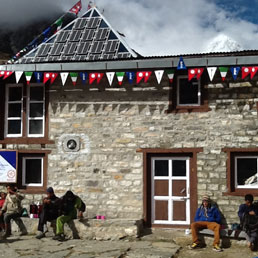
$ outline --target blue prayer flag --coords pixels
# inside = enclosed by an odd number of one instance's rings
[[[132,84],[134,80],[135,76],[135,72],[126,72],[126,77],[127,75],[130,84]]]
[[[83,84],[86,84],[86,81],[88,77],[88,74],[85,72],[80,72],[80,76],[82,80]]]
[[[43,76],[43,72],[34,72],[35,74],[36,79],[37,83],[41,83],[42,81]]]
[[[230,69],[234,80],[236,80],[239,72],[241,68],[239,67],[231,67]]]
[[[184,62],[183,57],[180,57],[179,62],[177,68],[177,70],[183,70],[187,69]]]

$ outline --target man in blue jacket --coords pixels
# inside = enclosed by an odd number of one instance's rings
[[[192,236],[192,240],[193,242],[191,246],[191,249],[196,249],[194,248],[200,247],[200,241],[198,238],[198,231],[201,229],[206,229],[206,228],[211,230],[214,231],[214,235],[213,250],[219,252],[223,251],[222,250],[219,245],[220,239],[220,226],[221,218],[220,214],[218,210],[215,206],[211,206],[211,202],[209,197],[205,195],[202,199],[202,203],[201,206],[197,209],[194,221],[191,225]]]

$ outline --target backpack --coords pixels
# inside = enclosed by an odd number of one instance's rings
[[[258,216],[254,215],[249,215],[249,213],[245,213],[242,219],[241,223],[241,227],[244,231],[248,233],[258,231]]]

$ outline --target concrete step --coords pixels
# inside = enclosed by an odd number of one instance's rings
[[[85,218],[81,220],[76,219],[72,221],[69,225],[65,224],[64,230],[66,235],[72,237],[76,237],[78,236],[83,239],[98,240],[117,240],[125,238],[135,238],[139,237],[141,230],[142,232],[143,225],[141,220],[137,221],[133,220],[109,219],[105,220],[89,219]],[[26,227],[29,234],[37,234],[38,219],[34,218],[23,218],[22,219]],[[12,225],[12,232],[18,232],[19,230],[15,222],[13,220]],[[53,230],[50,226],[50,224],[48,221],[48,226],[49,230],[48,234],[53,235]]]

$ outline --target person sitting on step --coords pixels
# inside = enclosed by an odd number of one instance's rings
[[[77,210],[81,212],[82,202],[82,201],[78,196],[74,195],[72,191],[67,191],[65,195],[61,198],[61,213],[62,215],[57,218],[56,223],[56,236],[53,237],[54,240],[63,241],[65,240],[64,231],[64,223],[68,223],[72,220],[77,218]]]
[[[213,231],[214,231],[214,235],[213,250],[219,252],[223,251],[222,250],[219,245],[220,239],[220,227],[221,217],[219,211],[215,206],[211,206],[211,202],[210,198],[206,195],[202,197],[202,203],[200,207],[197,209],[194,221],[196,221],[191,224],[192,238],[192,242],[191,249],[195,249],[199,247],[200,247],[200,241],[198,238],[198,230],[207,228]]]
[[[20,236],[21,235],[26,235],[27,233],[26,227],[20,217],[21,217],[21,212],[22,210],[21,201],[25,198],[17,192],[17,187],[13,185],[7,185],[7,195],[3,206],[0,212],[0,215],[4,214],[5,232],[3,236],[5,238],[9,237],[11,234],[11,225],[10,223],[12,219],[15,221],[19,228],[21,232]]]
[[[41,213],[39,214],[38,231],[40,231],[40,233],[35,237],[38,239],[45,237],[45,233],[48,231],[47,226],[47,221],[51,222],[52,221],[57,219],[57,218],[60,214],[60,198],[59,198],[55,195],[54,190],[52,187],[48,187],[50,188],[47,188],[47,195],[43,200],[43,207]]]
[[[1,199],[0,200],[0,208],[1,210],[3,206],[6,198],[6,194],[5,192],[1,192],[0,195]],[[5,229],[4,224],[4,215],[3,213],[0,217],[0,231],[4,230]]]

